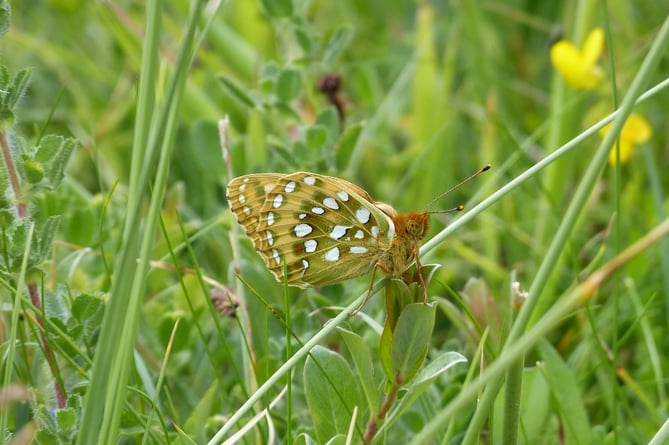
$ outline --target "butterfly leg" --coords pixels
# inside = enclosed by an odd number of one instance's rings
[[[428,299],[427,292],[427,286],[424,280],[422,273],[422,266],[420,262],[419,252],[417,249],[414,254],[415,255],[416,269],[418,277],[419,282],[422,287],[423,291],[424,303],[427,303]]]
[[[368,300],[371,295],[373,288],[375,275],[376,273],[377,267],[379,267],[379,263],[375,264],[372,270],[372,276],[370,280],[370,284],[367,291],[365,296],[361,304],[353,311],[349,314],[349,318],[355,315],[362,310],[362,309]]]

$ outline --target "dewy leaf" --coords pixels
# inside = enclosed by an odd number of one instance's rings
[[[311,351],[311,356],[307,359],[304,370],[305,393],[319,442],[323,443],[338,434],[347,434],[354,407],[361,407],[362,403],[356,378],[348,365],[341,355],[322,347],[318,346]]]
[[[415,303],[406,306],[400,315],[393,336],[391,354],[394,370],[394,375],[400,377],[402,384],[406,384],[412,380],[419,370],[426,356],[435,320],[435,310],[436,306],[432,304]]]

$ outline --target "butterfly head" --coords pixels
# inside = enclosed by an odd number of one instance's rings
[[[429,227],[429,213],[425,212],[412,212],[404,214],[398,215],[392,218],[395,225],[395,231],[396,235],[399,239],[403,239],[417,241],[424,239],[427,234]]]

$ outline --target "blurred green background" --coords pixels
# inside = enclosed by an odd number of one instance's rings
[[[234,1],[224,2],[213,18],[213,2],[201,19],[200,40],[178,111],[178,127],[162,213],[164,229],[156,237],[129,385],[141,392],[163,370],[166,384],[155,409],[201,444],[285,360],[285,332],[268,307],[286,315],[282,285],[275,282],[245,236],[238,240],[242,250],[234,252],[230,241],[240,234],[225,199],[225,184],[231,179],[221,153],[217,120],[229,115],[232,176],[256,172],[310,171],[346,178],[401,212],[424,210],[427,203],[489,162],[494,169],[431,205],[429,211],[476,204],[617,108],[669,12],[663,1],[470,2],[466,1]],[[0,58],[11,74],[26,66],[34,70],[29,90],[21,101],[14,131],[29,140],[42,131],[74,137],[79,141],[58,194],[50,201],[51,211],[64,215],[44,277],[45,288],[67,287],[72,296],[58,303],[70,308],[78,293],[105,295],[114,279],[101,258],[113,264],[122,239],[146,14],[144,2],[34,1],[12,2],[11,28],[0,40]],[[569,411],[583,413],[591,443],[646,443],[666,418],[667,327],[669,320],[669,251],[664,240],[632,261],[546,339],[549,346],[527,352],[520,443],[559,443]],[[482,366],[495,359],[522,302],[512,301],[511,280],[528,290],[602,137],[599,133],[587,139],[433,249],[422,262],[440,264],[429,291],[441,301],[432,343],[433,351],[458,351],[475,363],[477,346],[486,351]],[[640,144],[634,137],[641,130],[628,129],[635,151],[619,170],[607,164],[546,287],[536,317],[591,273],[664,220],[667,209],[667,94],[663,91],[634,110],[653,133]],[[326,308],[346,305],[368,288],[368,276],[321,289],[289,290],[292,331],[306,340],[334,313]],[[192,245],[192,257],[184,248],[175,255],[178,266],[235,288],[234,253],[240,255],[242,276],[266,300],[240,295],[249,325],[231,317],[213,321],[206,289],[191,272],[179,279],[168,253],[187,237]],[[579,48],[594,28],[603,28],[606,42],[594,63],[599,79],[591,88],[573,89],[551,64],[551,45],[562,39]],[[387,433],[386,443],[404,443],[468,382],[464,365],[453,377],[436,383],[422,408],[403,416]],[[160,104],[184,33],[190,2],[171,1],[164,5],[156,98]],[[29,409],[13,416],[16,428],[34,416],[38,406],[50,406],[49,379],[42,362],[25,357],[20,383],[40,389]],[[291,442],[286,423],[299,432],[314,432],[302,391],[300,367],[295,372],[293,417],[275,416],[280,441]],[[123,443],[139,443],[150,408],[133,392],[126,394],[135,415],[122,418]],[[324,75],[337,75],[342,82],[336,100],[343,104],[343,119],[318,87]],[[69,389],[83,395],[86,378],[59,356]],[[358,317],[346,324],[377,349],[379,335]],[[471,416],[471,408],[454,418],[448,437],[458,444]],[[94,329],[75,341],[81,353],[92,355],[99,332]],[[163,368],[161,361],[175,320],[181,320],[169,363]],[[434,214],[428,240],[459,215]],[[499,444],[499,406],[482,434]],[[565,367],[557,380],[535,363],[551,359]],[[384,307],[378,296],[364,310],[383,325]],[[664,81],[669,70],[665,53],[648,86]],[[574,389],[578,409],[558,399],[565,387]],[[245,443],[265,443],[268,426],[261,426]],[[344,353],[340,339],[334,335],[326,346]],[[174,439],[175,428],[167,421],[164,427]]]

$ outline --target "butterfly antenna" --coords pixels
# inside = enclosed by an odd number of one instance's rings
[[[439,195],[428,203],[425,208],[429,207],[444,196],[450,193],[471,180],[475,178],[481,174],[487,171],[491,168],[491,164],[487,164],[478,171]],[[461,205],[457,207],[446,211],[430,212],[431,213],[446,213],[456,211],[460,211],[464,209],[464,206]]]
[[[455,212],[463,211],[465,207],[463,206],[465,205],[458,205],[457,207],[449,209],[444,210],[440,210],[427,212],[427,213],[432,214],[450,213]]]

